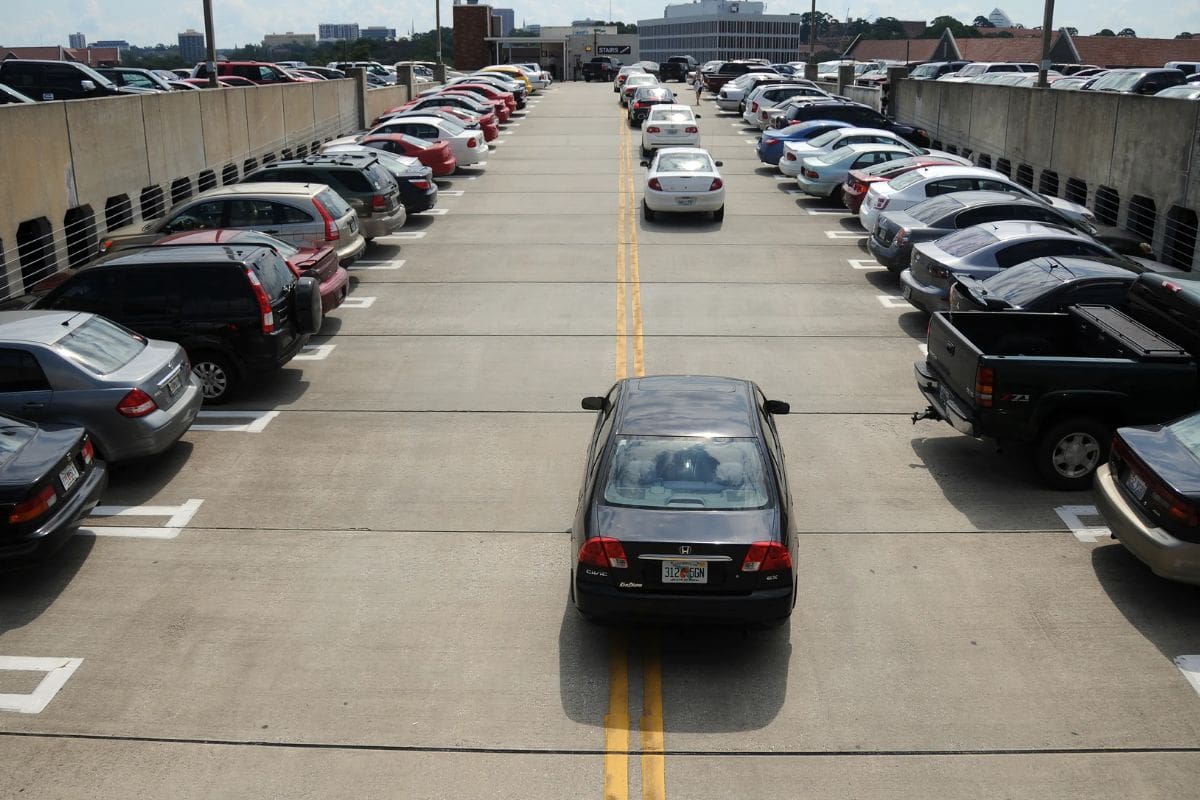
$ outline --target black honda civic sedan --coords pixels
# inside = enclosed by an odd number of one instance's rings
[[[649,376],[618,381],[604,397],[584,397],[582,408],[598,412],[572,535],[571,599],[584,617],[619,620],[771,625],[785,623],[794,607],[796,592],[795,558],[796,535],[782,452],[773,417],[790,411],[787,402],[767,400],[757,385],[748,380],[701,376]]]

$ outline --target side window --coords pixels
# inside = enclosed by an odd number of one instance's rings
[[[280,76],[271,68],[265,65],[258,67],[259,74],[258,79],[264,83],[279,82]]]
[[[118,299],[122,294],[116,291],[118,282],[114,270],[100,268],[78,273],[36,306],[40,308],[69,310],[90,312],[114,317],[119,310]]]
[[[997,252],[995,258],[997,265],[1003,268],[1007,268],[1026,261],[1043,256],[1052,255],[1065,255],[1070,253],[1062,248],[1060,242],[1051,240],[1049,241],[1034,241],[1018,243]],[[1067,241],[1065,244],[1070,245]]]
[[[255,65],[233,65],[229,71],[234,75],[256,81],[260,79],[260,71]]]
[[[200,268],[190,271],[188,288],[183,305],[184,318],[228,319],[233,320],[256,316],[257,304],[253,296],[249,280],[241,268],[234,266],[217,266]]]
[[[333,176],[344,186],[349,190],[353,192],[364,193],[369,193],[373,190],[371,184],[361,172],[352,170],[336,170],[329,173]]]
[[[1067,220],[1051,209],[1026,206],[1021,207],[1021,214],[1020,219],[1028,219],[1041,222],[1060,225],[1069,224]]]
[[[1001,220],[1028,218],[1020,214],[1027,208],[1007,205],[996,205],[965,210],[957,215],[954,227],[960,230],[974,225]]]
[[[863,168],[888,160],[887,157],[890,154],[880,153],[868,153],[858,157],[851,165],[851,169]]]
[[[46,86],[59,90],[67,90],[75,92],[81,92],[80,82],[84,79],[83,74],[71,68],[52,65],[47,65],[44,72],[44,81]]]
[[[926,185],[925,192],[927,197],[931,197],[943,194],[972,189],[972,181],[968,178],[958,178],[956,179],[945,179],[938,181],[934,181]]]
[[[8,64],[0,68],[0,78],[4,83],[29,95],[29,91],[40,84],[40,69],[38,65],[24,64]]]
[[[765,399],[760,390],[756,389],[754,395],[760,425],[764,433],[764,438],[781,492],[787,492],[786,474],[781,448],[773,419],[764,412]]]
[[[152,317],[174,316],[178,312],[181,301],[179,282],[170,269],[158,268],[125,270],[122,276],[124,287],[124,315],[126,319]]]
[[[228,226],[242,228],[274,224],[272,205],[269,201],[248,199],[235,199],[230,202],[230,216]]]
[[[612,427],[614,416],[613,412],[616,399],[616,385],[614,385],[606,395],[608,406],[605,411],[599,412],[591,446],[591,458],[590,462],[593,467],[603,453],[603,444],[607,439]]]
[[[272,206],[272,213],[275,224],[298,224],[312,222],[313,218],[308,214],[302,210],[291,206],[280,203],[274,203]]]
[[[157,89],[158,87],[147,77],[138,73],[120,73],[118,76],[121,84],[143,88]]]
[[[0,392],[18,392],[47,390],[51,388],[45,375],[35,357],[27,351],[13,348],[0,348]]]
[[[164,226],[164,232],[176,232],[205,229],[221,228],[222,220],[223,204],[219,201],[207,201],[187,208],[179,213]]]
[[[977,179],[975,188],[980,190],[1006,192],[1013,193],[1014,191],[1013,186],[1007,183],[986,179]]]

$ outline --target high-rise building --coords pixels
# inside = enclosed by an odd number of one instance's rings
[[[988,15],[989,21],[997,28],[1013,28],[1014,24],[1010,17],[1002,10],[997,7]]]
[[[508,36],[515,26],[515,13],[513,9],[509,8],[493,8],[492,12],[493,16],[499,16],[501,23],[501,29],[498,34],[500,36]]]
[[[357,41],[360,37],[360,31],[358,23],[347,23],[345,24],[319,24],[318,29],[318,39],[321,41]]]
[[[126,40],[99,40],[92,43],[93,48],[115,48],[119,51],[123,51],[130,48],[130,43]]]
[[[196,64],[206,59],[206,46],[204,34],[191,29],[178,34],[178,40],[182,61],[186,64]]]
[[[637,21],[641,57],[655,62],[663,62],[671,55],[688,52],[700,62],[736,58],[765,58],[773,62],[785,62],[805,57],[807,43],[801,41],[801,17],[797,15],[764,15],[765,4],[756,0],[701,0],[697,2],[665,6],[663,18]]]
[[[294,33],[289,31],[281,34],[266,34],[263,38],[263,47],[268,49],[277,47],[300,46],[315,46],[316,42],[316,34],[308,33]]]
[[[360,34],[360,38],[382,41],[395,41],[397,37],[397,29],[380,26],[368,26],[361,29]]]
[[[73,33],[69,35],[69,47],[73,49],[83,49],[87,47],[87,41],[86,36],[82,33]]]

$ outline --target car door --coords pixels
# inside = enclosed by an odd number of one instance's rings
[[[261,320],[258,316],[258,306],[252,292],[251,285],[242,268],[235,264],[206,264],[188,268],[182,277],[186,287],[181,305],[182,335],[171,337],[191,353],[203,348],[213,348],[226,353],[250,353],[254,343],[250,341],[250,337],[258,336],[261,329]]]
[[[33,353],[29,349],[12,344],[0,345],[0,412],[22,418],[38,421],[47,419],[53,396],[50,383]]]

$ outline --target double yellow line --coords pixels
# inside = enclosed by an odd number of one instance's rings
[[[632,134],[622,114],[619,118],[619,168],[616,266],[616,333],[615,379],[644,376],[644,341],[638,247],[638,214],[634,178],[638,171],[634,159],[634,144]],[[608,712],[605,716],[605,800],[628,800],[631,721],[629,706],[630,639],[627,631],[614,629],[610,637]],[[658,632],[652,631],[643,635],[638,643],[641,657],[642,685],[642,714],[639,725],[643,800],[666,800],[661,658]]]

